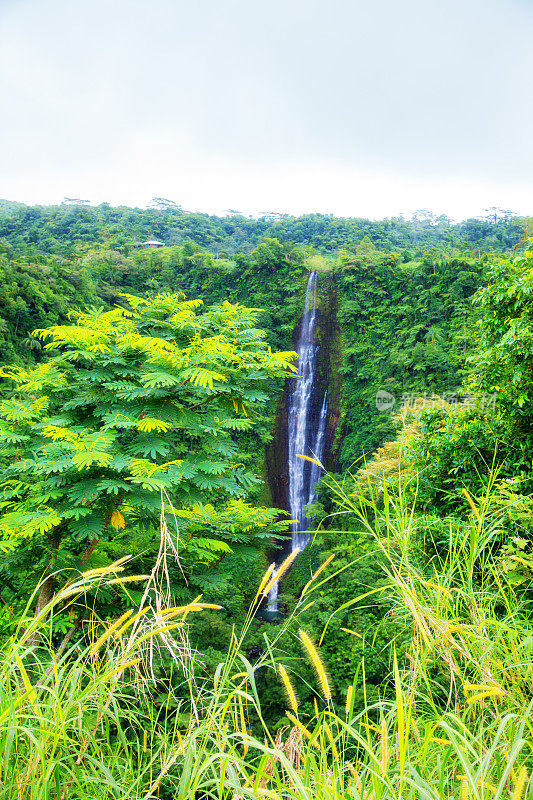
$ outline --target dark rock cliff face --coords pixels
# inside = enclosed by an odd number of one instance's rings
[[[287,384],[278,403],[273,439],[266,449],[266,455],[267,479],[271,495],[273,507],[288,510],[289,506],[288,497],[288,487],[289,481],[287,452],[288,447],[287,392]]]
[[[342,365],[342,356],[340,332],[338,322],[338,298],[337,283],[333,273],[329,272],[323,274],[321,283],[319,283],[320,299],[320,313],[317,337],[320,347],[318,354],[318,370],[321,397],[326,388],[328,393],[328,416],[323,461],[326,470],[334,470],[339,446],[338,435],[341,426],[340,419],[341,377],[338,370]]]
[[[327,469],[334,467],[337,447],[337,435],[340,419],[340,378],[338,371],[341,361],[341,349],[340,336],[337,318],[337,287],[334,274],[328,272],[319,274],[318,287],[318,311],[316,339],[319,346],[317,357],[317,379],[311,399],[310,425],[317,425],[325,392],[328,391],[328,417],[323,462]],[[288,490],[289,479],[288,470],[288,429],[287,404],[290,381],[287,381],[282,395],[279,399],[273,440],[266,450],[267,477],[273,506],[289,511]],[[301,320],[296,327],[293,336],[294,347],[299,338]]]

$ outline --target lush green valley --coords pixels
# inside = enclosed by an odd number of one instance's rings
[[[152,209],[0,204],[0,341],[3,355],[0,419],[2,486],[0,541],[2,669],[0,732],[3,748],[0,798],[297,798],[513,798],[532,797],[533,708],[533,525],[532,241],[507,211],[458,224],[422,211],[411,220],[340,219],[327,216],[246,218],[234,211],[224,218],[188,212],[161,198]],[[310,512],[317,534],[296,560],[281,567],[280,615],[267,617],[264,602],[275,577],[269,564],[287,536],[289,510],[283,500],[283,443],[288,381],[294,374],[296,341],[309,271],[318,271],[318,379],[329,397],[329,417],[322,477]],[[166,246],[152,250],[138,245],[146,239],[161,239]]]

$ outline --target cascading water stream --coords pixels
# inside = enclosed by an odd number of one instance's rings
[[[304,507],[313,501],[315,496],[314,489],[320,477],[320,466],[296,456],[305,455],[320,461],[323,454],[325,439],[327,415],[327,391],[321,403],[317,402],[316,390],[318,345],[316,341],[316,322],[317,272],[311,272],[308,281],[304,311],[297,346],[299,376],[290,382],[288,393],[288,496],[291,519],[296,521],[291,524],[291,552],[297,548],[301,550],[310,542],[311,535],[308,531],[311,524],[304,512]],[[278,584],[276,583],[270,593],[268,598],[267,611],[277,612]]]

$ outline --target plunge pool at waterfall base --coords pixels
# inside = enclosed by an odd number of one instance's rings
[[[275,611],[270,611],[266,608],[259,608],[255,614],[257,618],[265,622],[272,624],[281,624],[285,616],[286,615],[279,610]]]

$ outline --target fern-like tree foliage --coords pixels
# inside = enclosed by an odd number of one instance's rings
[[[186,300],[180,295],[161,295],[149,300],[125,295],[128,307],[105,312],[99,309],[73,315],[74,324],[34,331],[51,357],[34,368],[4,367],[0,373],[8,384],[0,409],[0,443],[3,459],[0,547],[8,558],[24,544],[46,546],[50,554],[49,570],[54,567],[53,552],[66,551],[86,562],[99,539],[113,530],[156,520],[161,510],[162,493],[168,496],[184,525],[179,552],[195,566],[218,560],[237,543],[251,544],[268,530],[279,530],[273,509],[260,512],[244,502],[248,488],[259,480],[243,467],[239,449],[240,433],[252,427],[255,414],[269,398],[268,388],[291,372],[294,352],[272,352],[255,326],[258,311],[227,303],[201,311],[201,300]],[[202,525],[208,508],[210,525]]]

